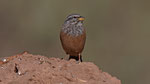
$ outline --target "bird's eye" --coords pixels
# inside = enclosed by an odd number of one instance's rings
[[[74,16],[73,18],[78,18]]]

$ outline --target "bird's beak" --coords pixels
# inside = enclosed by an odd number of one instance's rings
[[[80,21],[83,21],[84,19],[85,18],[81,17],[77,19]]]

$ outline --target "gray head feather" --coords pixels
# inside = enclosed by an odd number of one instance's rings
[[[83,34],[83,29],[84,31],[83,25],[83,21],[79,20],[79,18],[84,18],[78,14],[72,14],[70,15],[69,15],[64,23],[63,28],[62,26],[62,31],[67,34],[73,36],[78,36],[82,34]]]

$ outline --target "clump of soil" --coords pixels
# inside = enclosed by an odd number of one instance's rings
[[[86,62],[78,63],[74,60],[71,60],[69,61],[57,58],[48,58],[44,56],[36,55],[29,54],[25,52],[25,53],[19,55],[11,56],[1,60],[3,61],[0,61],[0,84],[121,84],[120,80],[119,80],[115,77],[113,77],[107,73],[106,72],[102,72],[96,65],[90,62]]]

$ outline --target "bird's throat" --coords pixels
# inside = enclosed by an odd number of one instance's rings
[[[82,25],[78,24],[71,24],[69,25],[64,25],[63,29],[62,27],[62,32],[63,30],[65,34],[66,33],[68,35],[75,36],[75,37],[83,34],[84,29]]]

